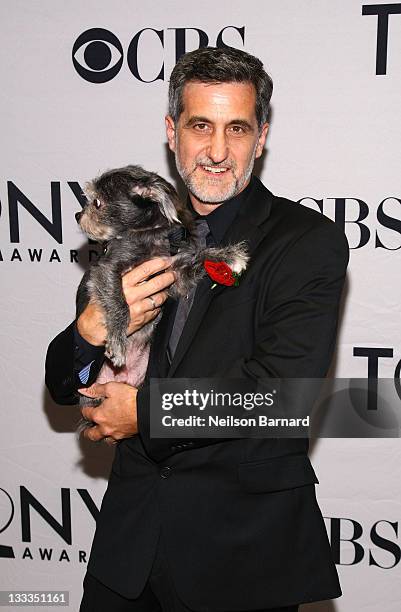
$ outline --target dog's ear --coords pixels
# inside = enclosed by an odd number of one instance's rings
[[[91,202],[92,201],[97,197],[97,193],[94,181],[87,181],[82,189],[82,193],[86,198],[87,202]]]
[[[174,188],[167,183],[165,184],[157,184],[152,187],[151,193],[151,197],[156,199],[159,203],[161,212],[171,224],[181,223],[177,215],[177,211],[178,195]]]
[[[177,215],[177,206],[179,206],[179,199],[176,190],[167,181],[161,180],[153,181],[153,184],[145,186],[137,185],[133,186],[133,192],[145,199],[152,200],[158,204],[161,212],[171,224],[181,223]]]

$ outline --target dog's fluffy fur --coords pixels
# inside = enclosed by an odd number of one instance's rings
[[[127,338],[126,333],[130,318],[129,309],[122,290],[122,275],[142,262],[158,256],[171,256],[169,234],[176,228],[186,228],[188,237],[187,241],[181,243],[171,265],[178,279],[166,290],[171,297],[176,298],[186,295],[206,273],[203,264],[205,259],[225,262],[237,273],[244,271],[247,265],[248,257],[245,242],[218,248],[198,248],[193,232],[194,226],[191,214],[182,204],[173,186],[156,173],[146,171],[139,166],[130,165],[106,171],[83,188],[88,201],[80,214],[76,215],[78,223],[87,236],[103,245],[103,254],[84,275],[77,291],[76,314],[77,319],[91,300],[97,302],[104,310],[107,333],[105,354],[107,358],[97,381],[104,382],[104,378],[127,381],[136,386],[141,384],[145,373],[150,339],[162,313]],[[131,358],[127,369],[127,354],[136,355],[141,367],[133,372],[135,360]],[[81,406],[89,399],[84,397]],[[86,405],[96,403],[91,399]]]

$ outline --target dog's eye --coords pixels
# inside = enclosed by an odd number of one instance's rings
[[[99,199],[95,199],[94,202],[95,207],[98,209],[100,208],[101,204],[100,200]]]

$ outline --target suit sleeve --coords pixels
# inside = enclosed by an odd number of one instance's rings
[[[79,403],[79,397],[78,388],[87,387],[95,382],[104,360],[104,348],[91,345],[78,334],[75,320],[70,325],[53,339],[48,348],[45,363],[45,383],[53,400],[57,403],[63,405],[71,405]]]
[[[233,362],[222,363],[221,368],[213,377],[244,378],[255,382],[264,378],[324,378],[330,366],[335,347],[339,307],[349,259],[348,243],[343,231],[331,221],[325,218],[324,222],[304,232],[284,255],[268,285],[262,281],[259,290],[258,306],[256,315],[258,322],[254,351],[250,359],[240,358]],[[227,439],[205,439],[184,440],[150,438],[149,423],[150,386],[139,390],[137,400],[139,432],[148,454],[157,461],[176,453],[222,441]]]

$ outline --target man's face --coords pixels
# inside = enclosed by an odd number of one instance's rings
[[[189,191],[193,206],[200,214],[209,214],[215,207],[210,204],[219,204],[241,192],[249,182],[255,159],[261,155],[266,138],[268,126],[266,122],[259,131],[255,111],[256,92],[253,84],[232,82],[215,84],[190,82],[185,85],[183,92],[183,110],[176,125],[170,116],[166,116],[166,129],[170,149],[175,153],[177,169]]]

